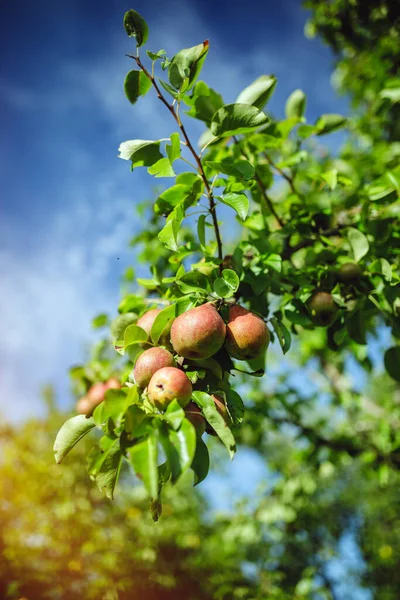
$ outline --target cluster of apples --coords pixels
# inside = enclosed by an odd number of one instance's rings
[[[104,399],[108,389],[119,389],[121,385],[118,379],[114,377],[110,377],[106,382],[97,382],[91,385],[86,394],[79,399],[76,405],[76,409],[78,413],[87,415],[87,416],[91,415],[94,410]]]
[[[213,430],[209,427],[196,404],[191,401],[193,386],[185,371],[187,367],[201,368],[205,360],[210,359],[224,347],[231,357],[240,360],[251,360],[260,355],[268,346],[270,339],[268,328],[261,318],[239,305],[230,306],[228,322],[225,323],[213,303],[207,303],[189,310],[176,318],[168,330],[163,332],[159,345],[147,349],[138,356],[133,372],[135,382],[146,394],[149,400],[159,411],[164,412],[172,400],[176,399],[185,411],[187,417],[195,427],[198,434],[202,435],[206,431],[212,434]],[[137,325],[146,331],[149,341],[151,328],[161,309],[154,309],[147,312],[137,321]],[[230,419],[222,396],[211,394],[217,409],[226,421]],[[222,378],[222,369],[217,365],[219,369]]]

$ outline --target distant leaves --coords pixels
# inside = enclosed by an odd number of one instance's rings
[[[347,122],[346,117],[336,114],[324,114],[319,117],[314,126],[316,131],[316,135],[324,135],[335,131],[345,126]]]
[[[300,119],[304,116],[306,105],[306,96],[304,92],[299,89],[295,89],[289,97],[286,103],[285,109],[285,113],[287,118],[295,117]]]
[[[211,131],[214,136],[221,137],[233,136],[254,131],[264,125],[268,124],[269,118],[261,111],[257,107],[247,104],[240,104],[236,103],[223,106],[214,115],[211,124]]]
[[[369,250],[369,243],[367,238],[362,232],[355,228],[348,228],[347,233],[348,240],[353,252],[354,259],[357,262],[367,254]]]
[[[385,352],[384,359],[385,368],[387,372],[391,377],[397,381],[400,381],[400,346],[395,346],[390,348]]]
[[[145,21],[141,15],[137,12],[132,9],[125,13],[123,22],[125,30],[128,36],[136,38],[136,43],[138,47],[142,46],[147,41],[148,37],[148,27]]]

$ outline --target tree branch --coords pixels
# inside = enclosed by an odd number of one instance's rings
[[[223,254],[222,241],[217,217],[215,200],[210,185],[206,176],[204,170],[201,160],[194,148],[189,138],[185,128],[178,114],[174,109],[173,105],[168,102],[159,87],[153,75],[145,67],[138,56],[128,54],[127,56],[134,60],[142,71],[151,82],[159,98],[167,108],[172,115],[178,126],[185,140],[187,146],[193,157],[194,158],[206,189],[209,202],[209,210],[211,214],[217,242],[219,259],[223,260]]]
[[[265,151],[263,155],[267,161],[270,166],[279,173],[279,175],[283,177],[288,183],[293,193],[295,194],[301,198],[302,196],[297,190],[294,184],[294,182],[293,178],[288,175],[279,167],[278,167]]]

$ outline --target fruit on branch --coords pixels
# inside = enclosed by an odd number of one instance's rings
[[[175,367],[163,367],[156,372],[152,377],[148,385],[148,398],[160,411],[164,411],[173,399],[176,399],[183,408],[189,403],[192,393],[192,385],[186,374],[181,370]]]
[[[227,424],[231,423],[230,422],[230,418],[223,398],[213,394],[211,396],[214,401],[217,410]],[[210,435],[216,436],[218,435],[208,422],[206,424],[206,432]]]
[[[138,357],[133,372],[136,384],[143,389],[148,385],[153,375],[159,370],[164,367],[175,367],[175,361],[172,354],[164,348],[160,347],[154,347],[146,350]]]
[[[312,320],[316,325],[323,326],[327,326],[332,323],[336,315],[338,308],[331,294],[327,292],[320,291],[314,293],[308,301],[308,308],[310,312]]]
[[[339,269],[337,275],[340,282],[347,285],[355,284],[360,280],[362,273],[360,266],[355,263],[349,262],[342,265]]]
[[[76,411],[80,414],[86,414],[84,415],[90,416],[94,408],[92,403],[88,397],[87,396],[83,396],[77,401],[76,406]]]
[[[104,399],[106,391],[107,391],[106,384],[102,382],[97,382],[92,385],[87,392],[87,396],[93,407],[94,408],[100,404]]]
[[[194,402],[190,401],[188,405],[186,406],[185,410],[185,414],[186,418],[190,421],[196,430],[196,434],[200,437],[203,435],[206,429],[206,421],[202,414],[200,409]]]
[[[177,353],[185,358],[198,359],[204,359],[213,356],[222,346],[224,342],[226,334],[226,327],[224,322],[214,306],[209,302],[198,307],[191,309],[177,317],[172,324],[171,331],[171,342],[174,349]]]
[[[142,315],[138,320],[136,324],[144,330],[147,334],[147,340],[151,341],[150,335],[153,324],[157,316],[161,311],[163,309],[151,309]],[[159,339],[159,344],[167,347],[171,349],[170,338],[170,332],[171,326],[170,324],[165,327]],[[147,347],[146,343],[144,346]]]
[[[239,360],[250,360],[258,357],[261,353],[265,351],[269,343],[270,339],[269,331],[264,321],[258,316],[243,307],[239,305],[232,305],[229,310],[229,320],[227,326],[227,333],[225,346],[230,356]]]

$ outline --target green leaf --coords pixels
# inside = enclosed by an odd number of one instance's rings
[[[153,323],[151,330],[151,337],[153,344],[157,345],[159,341],[162,334],[171,321],[175,316],[175,307],[172,303],[170,306],[163,308],[157,316]]]
[[[160,145],[160,141],[142,140],[130,140],[120,144],[119,149],[119,158],[126,160],[130,160],[132,163],[132,171],[135,167],[142,166],[148,167],[158,163],[157,162],[164,157],[159,150]]]
[[[202,439],[198,437],[196,444],[196,450],[195,455],[193,459],[191,467],[194,472],[194,484],[195,486],[202,482],[207,476],[209,471],[210,461],[208,449],[206,445]]]
[[[233,296],[237,290],[239,286],[239,278],[235,271],[228,269],[224,269],[222,272],[222,277],[217,279],[214,283],[214,290],[217,295],[222,298],[227,298]]]
[[[283,323],[279,320],[274,317],[270,321],[276,334],[279,343],[281,347],[284,355],[286,354],[290,348],[291,344],[291,335],[289,331]]]
[[[317,135],[324,135],[335,131],[345,126],[347,122],[347,118],[341,115],[337,114],[322,114],[317,120],[315,124],[316,132]]]
[[[111,335],[114,342],[118,341],[122,341],[124,338],[124,333],[126,328],[130,325],[136,323],[138,317],[136,313],[128,312],[121,315],[119,315],[112,321],[111,326]]]
[[[134,105],[139,97],[139,96],[143,96],[150,90],[151,86],[151,82],[145,74],[141,71],[135,70],[131,70],[126,76],[124,83],[124,90],[127,97],[129,101]]]
[[[352,250],[355,261],[358,262],[368,253],[369,249],[369,243],[367,238],[362,232],[355,228],[350,227],[347,231],[347,237]]]
[[[148,168],[148,173],[155,176],[156,178],[165,177],[175,177],[175,172],[174,172],[168,157],[165,157],[158,160],[158,161]]]
[[[200,245],[201,250],[204,252],[206,251],[206,240],[205,231],[206,215],[200,215],[197,225],[197,233]]]
[[[260,127],[269,123],[269,118],[261,111],[257,107],[246,104],[236,104],[223,105],[214,115],[211,124],[211,131],[214,136],[221,137],[229,137],[254,131]]]
[[[235,210],[242,221],[246,219],[248,213],[249,207],[249,200],[247,196],[242,192],[239,193],[235,192],[231,192],[217,197],[221,202],[231,207]]]
[[[185,97],[184,99],[187,104],[191,106],[190,110],[185,112],[187,115],[205,122],[208,126],[210,124],[213,116],[216,111],[223,106],[224,102],[223,101],[222,96],[206,85],[203,81],[199,81],[194,86],[192,94],[190,98]]]
[[[337,182],[337,177],[338,173],[337,169],[331,169],[331,170],[324,172],[326,173],[321,173],[321,176],[324,181],[328,184],[332,191],[336,188]]]
[[[138,400],[137,388],[112,389],[107,390],[104,401],[97,406],[93,414],[93,418],[97,426],[99,426],[106,422],[110,418],[114,421],[115,425],[119,426],[126,411],[131,404]]]
[[[208,40],[203,42],[203,43],[187,49],[183,49],[174,56],[169,65],[168,74],[169,81],[175,89],[181,89],[184,83],[187,91],[195,82],[200,73],[203,64],[208,52],[209,46]]]
[[[98,487],[108,498],[112,500],[116,483],[117,483],[122,463],[122,455],[118,438],[113,440],[106,438],[107,447],[103,446],[103,451],[96,462],[94,468],[91,469],[91,477],[95,480]]]
[[[57,434],[53,449],[54,450],[56,463],[61,463],[62,461],[69,452],[89,431],[95,427],[95,421],[91,418],[86,418],[85,415],[78,415],[67,420],[62,426]]]
[[[400,346],[395,346],[388,349],[385,353],[384,358],[384,362],[385,368],[387,372],[391,377],[397,381],[400,381]]]
[[[231,458],[232,459],[236,450],[236,445],[235,440],[231,431],[224,419],[219,413],[211,396],[204,392],[194,391],[192,397],[195,402],[201,409],[203,414],[208,422],[215,431],[227,449]]]
[[[165,421],[175,430],[179,429],[185,416],[185,413],[183,409],[175,399],[168,405],[168,406],[164,416]]]
[[[262,109],[271,96],[275,88],[277,81],[276,77],[272,75],[262,75],[242,91],[236,99],[236,103],[252,105],[260,109]]]
[[[177,100],[180,99],[181,94],[175,90],[175,88],[171,86],[171,85],[164,81],[160,78],[158,78],[159,82],[164,89],[175,99]]]
[[[192,463],[195,454],[196,446],[196,434],[195,429],[188,419],[183,419],[181,426],[177,431],[168,428],[167,432],[163,431],[161,434],[161,443],[171,468],[172,480],[175,483],[181,475],[189,469]]]
[[[370,185],[366,186],[366,191],[370,200],[375,201],[379,200],[391,194],[397,190],[398,193],[400,193],[400,167],[392,171],[388,171],[383,175],[377,179],[373,181]]]
[[[179,133],[174,132],[170,137],[171,143],[170,145],[166,144],[166,150],[168,158],[171,164],[180,157],[181,153],[181,152],[180,138]]]
[[[154,499],[158,497],[158,470],[157,466],[158,452],[158,441],[156,432],[154,432],[143,441],[136,444],[128,449],[128,451],[133,468],[138,478],[142,480],[151,498]]]
[[[156,53],[154,53],[148,50],[146,50],[146,54],[148,55],[150,59],[154,61],[165,57],[166,56],[166,52],[163,48]]]
[[[125,330],[124,335],[124,345],[125,349],[128,345],[135,344],[139,344],[146,341],[148,336],[146,332],[140,327],[134,324],[128,326]]]
[[[208,279],[206,275],[198,271],[190,271],[182,276],[181,278],[176,280],[176,283],[179,288],[184,294],[188,294],[194,292],[205,294],[207,293],[208,285]]]
[[[237,178],[246,180],[247,181],[253,178],[255,173],[255,168],[248,160],[244,159],[233,159],[229,157],[220,161],[206,161],[206,165],[215,171],[215,172],[233,176]]]
[[[285,107],[285,113],[287,118],[291,118],[294,117],[299,119],[303,117],[305,112],[306,106],[306,95],[301,89],[297,89],[292,92],[287,101]]]
[[[229,389],[226,394],[226,400],[229,413],[235,426],[238,425],[242,422],[244,414],[244,406],[243,401],[239,394],[235,390]]]
[[[282,259],[280,255],[276,254],[268,254],[262,256],[262,264],[269,269],[272,269],[280,273],[282,270]]]
[[[346,317],[346,324],[348,333],[351,339],[352,339],[358,344],[363,345],[367,344],[366,335],[366,327],[364,315],[363,306],[359,310],[355,310]]]
[[[175,210],[169,215],[166,224],[163,229],[159,232],[158,237],[161,242],[169,249],[173,251],[178,252],[179,251],[178,240],[178,235],[179,229],[183,219],[182,213]]]
[[[141,46],[147,41],[148,37],[148,27],[146,22],[143,18],[139,13],[132,9],[125,13],[123,23],[126,32],[129,37],[135,37],[137,47]]]
[[[92,326],[95,330],[96,329],[104,327],[108,325],[108,318],[107,314],[101,314],[97,316],[92,320]]]
[[[381,274],[386,281],[390,282],[393,276],[392,269],[389,262],[385,258],[381,258],[375,260],[370,264],[368,268],[371,273],[377,273]]]

